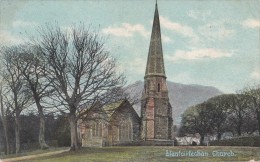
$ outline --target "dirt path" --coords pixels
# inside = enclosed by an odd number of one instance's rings
[[[30,155],[18,157],[5,159],[0,159],[0,162],[11,162],[23,160],[27,160],[39,157],[41,157],[55,155],[65,152],[69,151],[69,149],[65,149],[67,150],[62,150],[56,151],[45,153],[34,155]]]

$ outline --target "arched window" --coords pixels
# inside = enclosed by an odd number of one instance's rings
[[[102,123],[99,123],[98,130],[98,136],[101,137],[102,137]]]
[[[132,122],[128,121],[124,121],[126,122],[122,122],[119,126],[119,140],[122,141],[131,141],[132,139],[133,134],[132,131],[133,130],[132,126]]]
[[[94,122],[92,125],[92,137],[96,136],[96,124]]]
[[[158,91],[159,93],[161,89],[160,84],[161,83],[158,83],[158,88],[157,86],[158,89]]]
[[[92,126],[92,136],[95,137],[102,137],[102,123],[96,122],[94,122]]]

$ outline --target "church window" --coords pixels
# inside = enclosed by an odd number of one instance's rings
[[[102,123],[99,123],[98,132],[98,136],[101,137],[102,137]]]
[[[87,137],[87,138],[91,138],[91,130],[89,129],[87,129],[87,135],[86,133]]]
[[[99,126],[99,123],[96,122],[95,125],[95,136],[98,136],[98,132],[99,128],[98,130]]]
[[[96,135],[95,134],[96,130],[95,132],[96,129],[95,126],[96,128],[95,122],[92,126],[92,137]]]
[[[119,129],[119,140],[122,141],[131,141],[132,139],[133,134],[132,131],[132,123],[128,121],[126,122],[124,122],[120,124]]]
[[[92,129],[92,136],[95,137],[102,137],[102,123],[96,122],[94,124],[93,122]]]
[[[161,86],[160,88],[160,83],[158,83],[158,92],[160,92],[161,88],[160,90]]]

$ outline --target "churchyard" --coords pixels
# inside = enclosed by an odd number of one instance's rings
[[[12,157],[12,159],[6,157],[5,159],[1,158],[3,162],[11,161],[42,162],[74,162],[78,161],[95,162],[112,162],[117,161],[121,162],[126,161],[135,162],[152,161],[190,161],[194,162],[205,161],[209,162],[218,161],[249,161],[251,162],[260,160],[260,147],[232,147],[228,146],[224,147],[214,146],[198,146],[194,147],[190,146],[175,146],[177,147],[167,146],[129,146],[127,147],[110,147],[82,148],[81,150],[74,152],[66,151],[69,149],[65,148],[59,150],[45,151],[41,153],[37,151],[33,153],[24,153],[25,156],[21,156],[16,158]],[[36,154],[36,156],[32,155]]]

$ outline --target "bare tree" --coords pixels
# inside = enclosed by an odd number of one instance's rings
[[[102,95],[104,99],[102,102],[106,105],[107,104],[113,103],[114,102],[118,102],[120,100],[128,100],[131,105],[134,105],[141,101],[140,100],[137,93],[133,92],[134,91],[129,88],[130,87],[126,87],[120,88],[122,87],[118,87],[114,88],[110,90],[103,94]]]
[[[45,131],[45,123],[44,108],[42,103],[43,99],[50,95],[52,91],[53,90],[49,87],[51,82],[47,80],[45,76],[46,74],[46,63],[44,59],[36,47],[31,46],[27,45],[22,47],[20,53],[17,53],[17,58],[19,59],[13,60],[13,63],[16,68],[20,70],[23,77],[26,81],[32,94],[32,96],[35,102],[38,111],[39,117],[39,142],[41,149],[45,149],[49,146],[46,144],[44,135]]]
[[[49,63],[47,78],[50,80],[55,91],[55,97],[52,98],[58,108],[68,115],[70,125],[71,139],[71,150],[75,150],[79,149],[77,130],[77,122],[81,108],[86,105],[90,107],[99,100],[101,102],[110,96],[102,95],[111,90],[122,86],[124,82],[122,75],[118,74],[116,67],[116,63],[104,46],[104,42],[100,36],[96,33],[91,32],[82,25],[80,27],[72,28],[71,32],[67,31],[63,31],[58,27],[47,26],[40,30],[40,37],[36,42],[43,55]],[[61,110],[62,106],[66,110]]]
[[[18,46],[14,46],[10,47],[7,47],[3,48],[2,52],[3,56],[3,78],[6,83],[6,87],[4,87],[6,92],[6,94],[4,100],[6,106],[10,109],[13,114],[15,118],[15,135],[16,149],[16,153],[20,153],[20,122],[19,118],[22,111],[29,106],[30,102],[31,96],[30,92],[28,91],[28,87],[24,79],[23,78],[21,70],[15,66],[14,62],[15,63],[17,59],[19,59],[18,55],[16,54],[20,52],[20,47]]]

